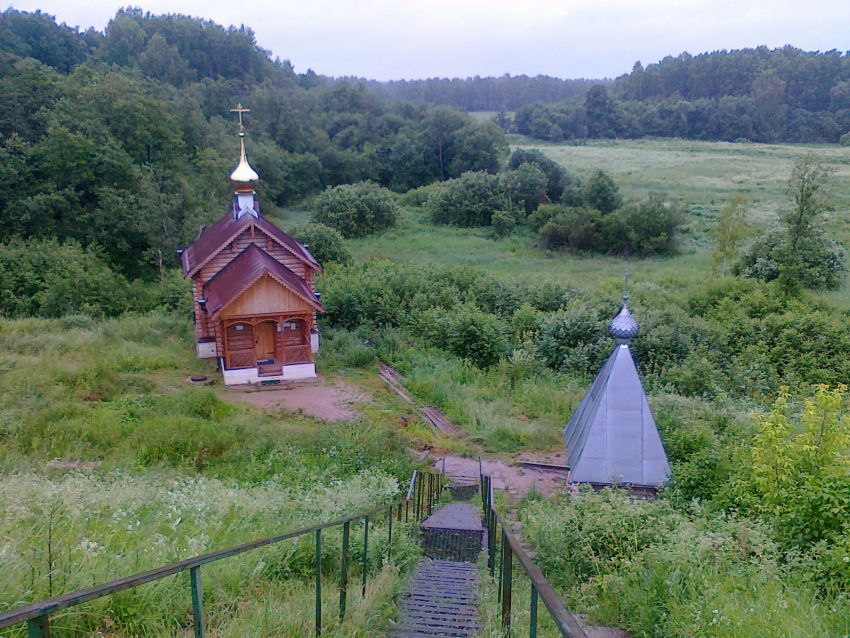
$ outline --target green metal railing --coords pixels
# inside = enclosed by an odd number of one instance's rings
[[[513,592],[513,568],[515,560],[523,570],[531,583],[529,637],[536,638],[538,629],[538,601],[542,600],[558,630],[563,638],[587,638],[586,634],[566,608],[547,580],[538,566],[531,560],[518,539],[510,530],[510,526],[498,512],[494,506],[492,478],[481,473],[480,482],[483,517],[487,532],[488,569],[492,578],[496,579],[496,564],[499,557],[498,593],[501,609],[501,626],[505,635],[509,636],[511,632]],[[497,548],[497,535],[500,540]]]
[[[315,534],[315,634],[320,637],[322,629],[322,531],[331,528],[342,526],[342,550],[340,560],[339,593],[339,617],[341,622],[345,617],[348,592],[348,570],[350,559],[350,542],[351,524],[362,520],[364,544],[362,566],[361,596],[365,596],[368,572],[368,549],[370,522],[385,514],[388,520],[387,559],[391,559],[393,520],[399,523],[410,520],[417,522],[429,513],[444,487],[444,478],[442,474],[414,471],[403,499],[371,510],[317,525],[306,527],[195,557],[88,588],[17,608],[0,615],[0,630],[26,622],[28,638],[50,638],[50,616],[62,610],[123,591],[185,571],[189,571],[194,632],[195,638],[201,638],[205,635],[201,567],[236,555],[308,534]]]

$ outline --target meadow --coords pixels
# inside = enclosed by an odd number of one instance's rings
[[[512,137],[511,148],[538,148],[576,175],[584,177],[601,168],[612,175],[626,198],[646,196],[650,192],[661,192],[685,205],[688,211],[679,256],[624,261],[616,258],[553,253],[532,248],[533,235],[519,232],[503,241],[493,241],[489,229],[463,229],[433,226],[418,208],[407,208],[398,226],[380,235],[351,241],[357,259],[387,258],[408,263],[469,266],[521,282],[568,281],[613,294],[621,287],[623,268],[627,264],[638,287],[643,282],[683,289],[703,283],[710,268],[711,229],[722,204],[734,195],[743,193],[749,204],[748,217],[755,234],[775,221],[777,213],[791,204],[784,189],[794,161],[810,153],[836,170],[829,196],[836,208],[829,223],[831,232],[846,245],[850,240],[850,149],[834,145],[773,145],[749,143],[704,142],[674,139],[590,141],[583,145],[553,144]],[[302,210],[285,210],[276,217],[284,228],[304,222],[310,214]],[[846,282],[840,291],[819,293],[825,298],[844,307],[850,306],[850,288]]]

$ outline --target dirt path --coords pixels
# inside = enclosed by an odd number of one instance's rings
[[[533,490],[548,496],[567,488],[568,473],[548,470],[542,468],[521,465],[519,462],[510,464],[501,460],[481,460],[482,473],[492,476],[494,489],[505,490],[512,498],[520,498]],[[470,484],[479,482],[479,460],[475,459],[450,455],[433,457],[432,466],[439,471],[445,468],[445,472],[453,481],[464,484]],[[536,456],[533,462],[559,464],[556,458]],[[524,458],[531,455],[524,455],[520,460],[532,460]]]
[[[330,382],[320,377],[317,381],[259,389],[232,387],[225,391],[225,398],[232,401],[242,401],[266,410],[281,410],[291,412],[300,412],[325,422],[337,422],[349,420],[357,417],[356,405],[371,402],[371,397],[355,388],[337,379]]]

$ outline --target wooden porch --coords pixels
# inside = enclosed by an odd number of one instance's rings
[[[283,366],[296,364],[313,363],[313,357],[310,340],[310,333],[314,319],[312,314],[289,314],[285,315],[228,318],[221,321],[223,340],[224,363],[226,369],[257,368],[260,376],[276,376],[281,374]]]

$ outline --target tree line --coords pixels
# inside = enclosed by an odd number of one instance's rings
[[[850,142],[850,56],[836,51],[808,52],[787,46],[772,50],[763,47],[733,51],[720,51],[694,56],[684,53],[644,68],[638,61],[630,73],[618,78],[610,88],[601,84],[589,88],[583,100],[541,101],[518,108],[511,126],[518,133],[552,141],[598,138],[634,138],[650,136],[732,141],[837,143],[843,139]]]
[[[581,100],[592,85],[611,83],[604,80],[582,79],[564,79],[543,75],[530,76],[505,74],[499,77],[437,78],[381,81],[367,80],[366,85],[377,94],[387,99],[424,102],[432,104],[452,106],[468,111],[514,111],[533,102],[555,102],[565,100]]]

